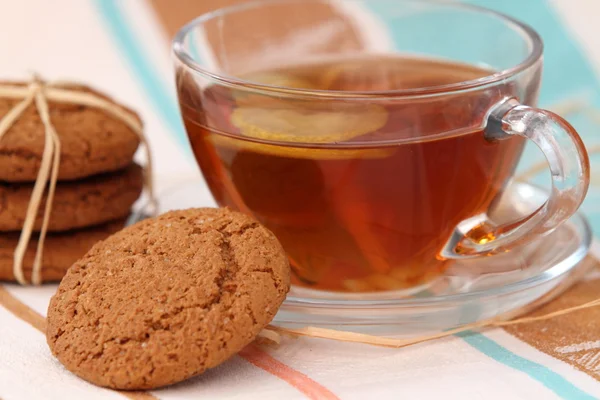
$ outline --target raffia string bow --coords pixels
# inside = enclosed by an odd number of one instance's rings
[[[143,132],[143,127],[140,121],[131,114],[120,107],[95,94],[61,87],[65,83],[46,83],[36,77],[27,86],[17,85],[0,84],[0,98],[21,99],[9,112],[0,119],[0,140],[31,104],[35,104],[44,127],[45,141],[40,168],[35,182],[19,241],[14,253],[13,270],[15,278],[19,283],[25,285],[29,283],[25,280],[23,263],[24,257],[32,235],[35,221],[40,208],[43,195],[47,188],[47,198],[32,271],[32,283],[38,286],[41,282],[41,275],[44,243],[48,227],[59,171],[61,147],[60,139],[51,121],[48,101],[80,105],[96,108],[101,110],[125,123],[139,138],[145,150],[146,155],[145,178],[145,185],[152,207],[156,208],[156,201],[153,194],[152,177],[152,164],[150,148]]]

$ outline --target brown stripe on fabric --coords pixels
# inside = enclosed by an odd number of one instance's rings
[[[29,324],[41,332],[45,334],[46,328],[46,321],[44,317],[19,300],[7,291],[5,287],[0,285],[0,305],[2,306],[18,318]]]
[[[173,38],[176,33],[183,25],[196,17],[218,8],[244,3],[245,0],[178,0],[174,2],[173,0],[147,0],[154,10],[165,31],[170,39]]]
[[[46,329],[46,322],[45,318],[27,305],[8,292],[4,286],[0,285],[0,306],[2,306],[18,318],[29,324],[36,329],[45,335]],[[136,391],[115,391],[132,400],[159,400],[158,398],[148,392]]]
[[[205,33],[206,42],[211,44],[212,53],[220,69],[224,72],[231,74],[241,73],[263,68],[262,61],[265,55],[269,56],[267,67],[273,67],[272,63],[289,62],[288,53],[280,60],[272,59],[283,49],[287,50],[299,45],[299,62],[306,58],[308,54],[339,54],[353,52],[363,47],[363,36],[350,18],[334,6],[326,2],[290,2],[283,7],[279,5],[271,5],[261,9],[248,9],[240,13],[226,16],[224,23],[218,22],[207,23]],[[172,38],[181,26],[198,16],[216,9],[231,5],[244,3],[244,0],[205,0],[201,1],[185,0],[174,2],[170,0],[149,0],[169,37]]]
[[[572,365],[600,381],[600,308],[594,307],[547,320],[510,326],[503,328],[509,333],[539,350],[549,355]],[[600,293],[600,279],[580,282],[557,298],[528,315],[532,316],[541,315],[579,305],[597,299]],[[599,262],[588,257],[588,261],[593,260],[595,270],[600,267]]]

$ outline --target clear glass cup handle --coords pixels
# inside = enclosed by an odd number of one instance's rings
[[[549,233],[575,213],[585,198],[590,180],[589,159],[583,143],[574,128],[560,116],[548,111],[521,105],[515,98],[508,98],[493,107],[488,114],[487,122],[484,133],[487,140],[502,140],[514,136],[522,136],[534,142],[543,152],[547,160],[551,172],[552,188],[549,198],[542,206],[529,216],[513,223],[499,226],[494,224],[485,213],[464,220],[458,225],[442,251],[440,256],[451,259],[475,257],[505,252],[517,246]]]

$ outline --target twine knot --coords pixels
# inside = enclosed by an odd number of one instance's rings
[[[37,285],[41,284],[42,278],[41,273],[43,257],[43,249],[48,227],[59,172],[61,147],[60,139],[51,121],[48,101],[93,107],[101,110],[125,123],[139,138],[146,151],[145,186],[149,196],[151,207],[156,208],[156,201],[153,193],[152,180],[152,163],[151,152],[147,141],[143,133],[143,127],[140,121],[131,114],[115,104],[93,93],[83,92],[62,87],[59,83],[47,83],[35,74],[27,86],[0,84],[0,98],[5,98],[21,100],[0,119],[0,141],[22,114],[31,104],[35,104],[39,115],[43,123],[45,140],[40,167],[36,179],[17,247],[14,252],[13,271],[16,280],[23,285],[28,284],[24,275],[23,260],[33,232],[35,222],[46,187],[48,188],[46,202],[32,272],[32,284]]]

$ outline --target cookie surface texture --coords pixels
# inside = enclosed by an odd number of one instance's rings
[[[96,108],[74,104],[60,103],[49,101],[50,118],[61,141],[61,158],[58,180],[70,180],[79,179],[100,173],[116,171],[129,165],[140,142],[138,137],[124,122]],[[35,182],[40,166],[44,147],[44,128],[35,105],[30,105],[0,140],[0,181],[17,182]],[[134,112],[116,104],[109,98],[85,86],[67,86],[63,88],[95,95],[101,97],[137,117]],[[6,115],[21,99],[0,98],[0,116]],[[5,84],[24,86],[24,84],[3,82]]]
[[[290,271],[287,257],[274,235],[251,218],[228,209],[205,208],[174,211],[130,226],[93,247],[88,254],[70,268],[49,305],[48,314],[47,341],[54,355],[70,370],[82,378],[98,385],[119,389],[149,389],[175,383],[196,375],[221,363],[252,342],[261,329],[271,321],[289,290]]]
[[[64,182],[58,182],[55,193],[48,231],[56,232],[92,226],[127,216],[130,212],[130,208],[140,195],[143,187],[143,173],[141,167],[134,164],[122,171],[91,177],[82,181]],[[21,231],[33,189],[33,184],[24,185],[20,184],[0,184],[0,232]],[[43,221],[44,199],[34,226],[34,231],[39,231]]]
[[[48,282],[60,281],[70,266],[89,251],[93,245],[125,227],[126,220],[122,219],[102,225],[85,229],[47,235],[44,247],[42,271],[42,282]],[[14,252],[19,240],[19,233],[0,233],[0,281],[15,281],[13,270],[13,260]],[[32,265],[34,261],[38,243],[37,238],[33,237],[29,244],[24,257],[23,269],[27,281],[31,280]]]

